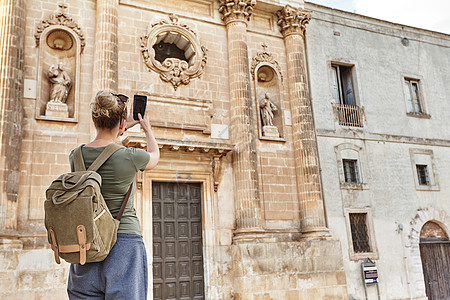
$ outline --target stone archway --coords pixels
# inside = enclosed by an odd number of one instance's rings
[[[450,218],[446,211],[437,209],[431,206],[426,208],[417,210],[417,213],[410,223],[411,229],[408,239],[407,251],[408,261],[408,268],[410,271],[410,276],[409,280],[412,285],[412,296],[415,298],[419,298],[426,297],[426,290],[421,256],[420,251],[420,242],[421,232],[424,225],[430,221],[439,226],[448,236],[450,225]]]

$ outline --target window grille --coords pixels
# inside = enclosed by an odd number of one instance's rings
[[[370,247],[368,230],[367,223],[367,213],[350,213],[349,216],[351,231],[353,248],[355,253],[366,253],[371,252],[371,247]]]
[[[408,113],[422,114],[423,112],[421,105],[420,93],[419,88],[419,81],[417,80],[405,79],[404,84],[405,82],[406,90],[406,96]]]
[[[419,185],[430,185],[430,181],[429,176],[427,165],[416,165],[418,179]]]
[[[344,174],[344,178],[346,183],[360,183],[359,173],[358,169],[357,160],[345,159],[343,159]]]

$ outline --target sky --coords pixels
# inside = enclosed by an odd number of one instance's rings
[[[360,0],[304,0],[307,2],[311,2],[338,9],[356,13],[367,16],[392,22],[450,34],[450,0]]]

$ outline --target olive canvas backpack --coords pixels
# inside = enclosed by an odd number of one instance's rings
[[[102,152],[86,171],[81,150],[82,145],[75,149],[73,157],[75,172],[65,173],[52,182],[46,192],[46,199],[44,203],[45,215],[45,226],[47,230],[48,240],[54,253],[56,262],[60,263],[60,257],[70,263],[78,263],[83,265],[87,262],[96,262],[104,260],[116,242],[119,223],[132,189],[132,184],[125,197],[117,217],[113,218],[100,191],[102,178],[96,171],[117,151],[123,147],[116,144],[110,144]]]

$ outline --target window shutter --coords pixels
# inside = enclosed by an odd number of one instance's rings
[[[355,171],[356,183],[359,183],[357,184],[361,183],[359,172],[359,169],[357,161],[355,161]]]
[[[412,100],[410,82],[407,80],[404,81],[404,82],[406,94],[407,106],[407,112],[412,113],[410,112],[414,112],[414,110]]]
[[[422,111],[420,104],[419,96],[418,83],[416,82],[411,82],[412,98],[413,99],[414,111],[416,113],[421,113]]]
[[[425,171],[425,175],[426,185],[430,185],[431,184],[429,176],[428,168],[429,167],[425,166],[424,171]]]
[[[333,66],[332,69],[332,89],[333,97],[335,101],[335,103],[339,104],[341,101],[340,102],[340,97],[338,77],[338,71],[336,66]]]
[[[356,105],[355,101],[353,85],[352,77],[351,72],[351,68],[349,67],[341,67],[341,73],[343,89],[344,99],[344,103],[350,105]]]

